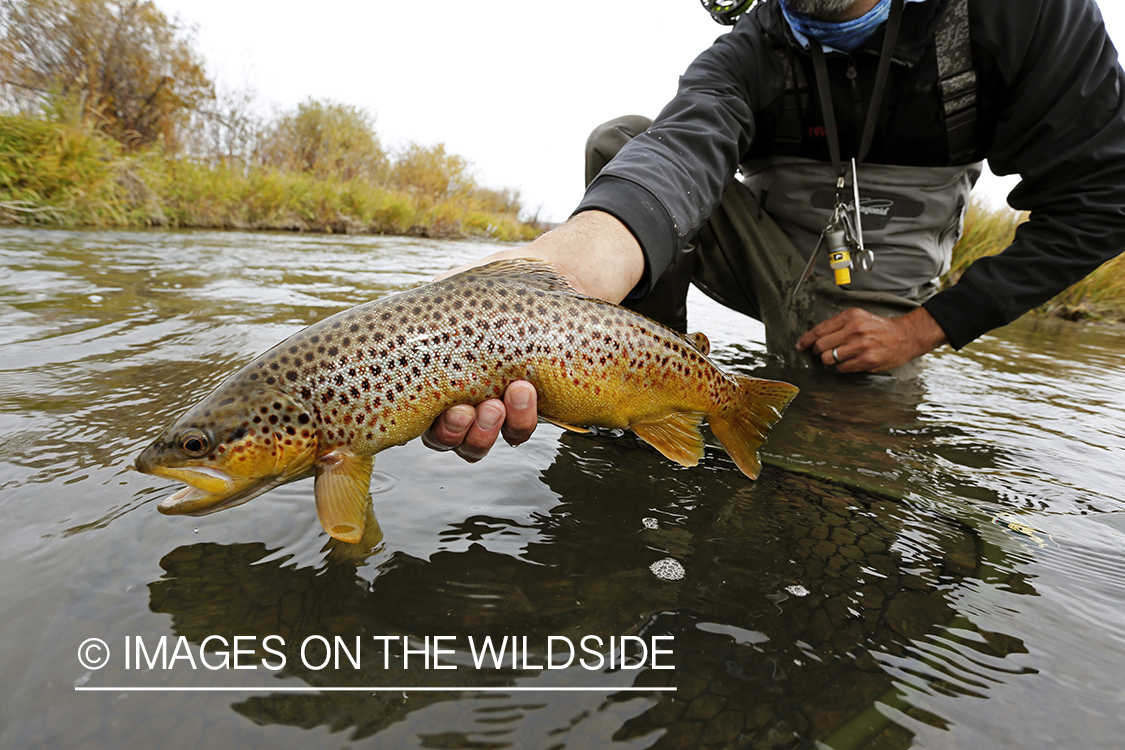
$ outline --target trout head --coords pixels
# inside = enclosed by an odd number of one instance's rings
[[[299,402],[281,391],[221,387],[174,423],[136,459],[136,468],[141,472],[186,483],[186,487],[164,499],[157,508],[161,513],[173,515],[205,515],[241,504],[274,487],[304,477],[312,472],[317,448],[317,430],[312,417]]]

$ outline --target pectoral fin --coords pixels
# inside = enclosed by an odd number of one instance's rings
[[[658,419],[635,424],[630,427],[640,438],[654,447],[666,457],[684,466],[695,466],[704,454],[704,443],[700,431],[700,427],[704,414],[689,412],[675,412]]]
[[[365,527],[373,461],[372,457],[361,457],[340,448],[321,457],[316,464],[315,494],[318,517],[322,526],[329,535],[342,541],[355,543],[361,540]]]
[[[376,518],[372,507],[373,503],[368,502],[366,509],[365,527],[361,539],[355,543],[346,542],[330,537],[325,543],[321,551],[327,552],[329,559],[336,563],[363,566],[383,540],[383,534]]]

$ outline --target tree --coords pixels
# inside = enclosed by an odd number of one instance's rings
[[[178,146],[179,131],[188,121],[191,111],[213,95],[212,86],[188,34],[150,2],[123,0],[0,0],[0,76],[8,106],[25,112],[38,109],[55,119],[87,122],[129,147],[141,147],[161,140],[173,150]]]
[[[258,158],[264,165],[291,171],[305,171],[317,177],[333,176],[344,180],[360,179],[380,181],[386,169],[386,154],[375,132],[373,117],[363,109],[330,101],[318,101],[311,98],[298,105],[295,111],[281,113],[265,138]]]
[[[215,86],[215,96],[196,107],[181,143],[183,154],[193,158],[202,159],[209,163],[226,162],[250,163],[260,148],[268,131],[266,121],[259,113],[257,94],[248,83],[238,90],[221,84]]]
[[[411,142],[397,155],[391,177],[391,183],[401,189],[411,190],[434,199],[441,199],[469,192],[476,187],[470,163],[461,156],[447,153],[444,143],[426,146]]]

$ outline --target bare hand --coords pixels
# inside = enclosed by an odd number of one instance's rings
[[[877,372],[892,370],[948,342],[944,331],[925,308],[918,308],[903,316],[895,318],[882,317],[857,308],[851,308],[820,323],[802,337],[797,344],[798,351],[812,350],[826,366],[833,366],[840,373]]]
[[[422,438],[425,445],[439,451],[453,450],[468,462],[473,463],[485,457],[501,433],[509,445],[516,446],[529,439],[537,423],[537,394],[533,385],[526,381],[515,381],[506,388],[503,399],[491,399],[474,406],[465,404],[453,406],[437,418]]]

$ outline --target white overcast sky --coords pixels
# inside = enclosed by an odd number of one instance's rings
[[[309,97],[359,106],[375,116],[377,130],[386,145],[445,143],[449,151],[471,160],[483,185],[518,188],[528,209],[541,208],[540,219],[565,220],[583,193],[583,148],[591,128],[621,114],[655,115],[675,91],[678,76],[701,50],[724,32],[694,0],[521,2],[497,0],[406,2],[340,0],[253,2],[246,0],[154,0],[164,12],[196,26],[196,46],[213,78],[231,88],[253,87],[264,107],[290,108]],[[1102,14],[1119,49],[1125,41],[1125,4],[1120,0],[1101,0]],[[1015,182],[985,175],[979,187],[998,203]],[[1012,0],[1012,12],[1020,12],[1019,0]]]

